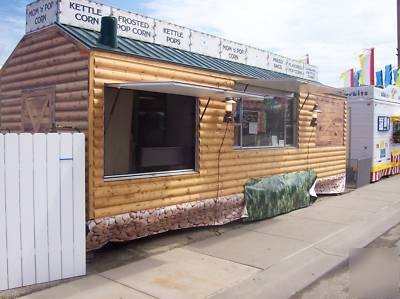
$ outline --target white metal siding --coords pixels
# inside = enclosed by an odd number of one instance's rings
[[[373,143],[372,139],[373,133],[373,124],[371,120],[373,119],[373,100],[359,100],[361,99],[353,100],[349,100],[350,120],[350,159],[356,159],[360,160],[363,159],[372,158],[373,152]]]
[[[85,222],[85,135],[80,133],[44,134],[17,134],[11,133],[6,135],[0,134],[0,290],[23,286],[76,276],[84,275],[86,271]]]

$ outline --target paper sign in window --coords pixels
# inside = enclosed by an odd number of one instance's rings
[[[249,122],[249,134],[257,134],[258,132],[258,123],[256,122]]]

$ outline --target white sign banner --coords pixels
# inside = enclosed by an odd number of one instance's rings
[[[304,78],[311,80],[317,81],[318,79],[318,68],[316,66],[308,65],[306,64],[304,68]]]
[[[269,58],[268,56],[269,64],[269,68],[270,70],[282,73],[286,73],[287,60],[288,59],[284,57],[273,53],[269,53]]]
[[[250,65],[266,69],[268,69],[268,53],[267,51],[251,47],[247,47],[247,64]]]
[[[148,42],[154,42],[154,19],[126,11],[112,8],[112,12],[114,17],[116,17],[118,26],[117,35],[133,39],[140,40]]]
[[[60,0],[60,10],[59,21],[64,24],[70,25],[87,29],[91,30],[100,31],[101,25],[101,20],[102,16],[107,16],[111,15],[111,7],[91,1],[85,0]]]
[[[287,74],[298,77],[304,77],[304,63],[297,60],[289,59],[287,59],[287,66],[286,70]]]
[[[50,25],[56,22],[95,31],[100,31],[102,17],[113,15],[117,20],[118,27],[117,34],[127,38],[148,42],[214,57],[258,67],[311,80],[318,81],[318,68],[313,66],[266,51],[227,40],[180,26],[123,10],[117,9],[88,0],[39,0],[27,5],[26,11],[26,32],[29,33]]]
[[[214,36],[203,33],[196,31],[191,31],[191,51],[197,53],[213,57],[220,57],[220,39]]]
[[[58,9],[57,0],[40,0],[27,5],[26,10],[26,32],[28,33],[50,25],[57,21],[57,13]]]
[[[176,48],[188,51],[190,51],[190,30],[184,27],[161,21],[155,19],[155,43],[170,47]]]

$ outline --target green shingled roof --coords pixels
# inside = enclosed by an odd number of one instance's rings
[[[221,73],[259,79],[292,79],[296,77],[252,66],[203,55],[178,49],[168,47],[151,43],[140,41],[118,36],[118,48],[113,48],[105,47],[97,42],[100,34],[101,33],[85,29],[61,24],[58,24],[61,28],[88,47],[130,55],[168,62],[185,66],[198,68],[204,70],[220,72]]]

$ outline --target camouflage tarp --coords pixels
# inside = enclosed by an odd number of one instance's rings
[[[265,219],[297,209],[311,205],[316,199],[316,197],[312,197],[309,192],[316,180],[316,173],[313,171],[302,171],[304,172],[299,172],[273,176],[264,178],[250,179],[245,186],[245,200],[248,216],[244,221],[251,221]]]

